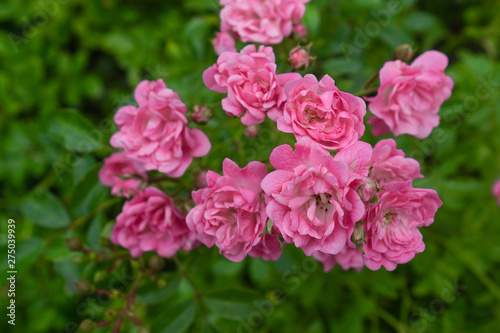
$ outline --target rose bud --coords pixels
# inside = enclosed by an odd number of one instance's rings
[[[294,38],[297,40],[302,40],[306,38],[307,34],[307,28],[304,24],[301,24],[297,25],[293,28]]]
[[[258,136],[259,135],[259,131],[257,126],[253,125],[249,126],[247,126],[244,131],[245,138],[252,139]]]
[[[235,42],[233,38],[228,33],[224,33],[216,32],[216,37],[213,41],[214,50],[218,56],[224,52],[237,52]]]
[[[207,173],[206,171],[201,171],[196,178],[195,185],[198,188],[203,188],[207,186],[208,184],[206,179]]]
[[[402,44],[404,45],[399,45],[395,50],[393,56],[393,60],[397,60],[397,59],[401,60],[405,62],[409,62],[413,59],[414,55],[414,51],[412,47],[411,46],[407,44]]]
[[[208,106],[204,105],[195,105],[192,110],[191,113],[191,118],[196,124],[200,125],[204,125],[208,123],[211,120],[212,116],[212,112],[210,108]]]
[[[313,59],[309,54],[310,50],[310,46],[303,47],[297,46],[292,49],[289,54],[288,62],[292,70],[304,70],[310,67],[312,63]]]

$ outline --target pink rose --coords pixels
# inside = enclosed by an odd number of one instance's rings
[[[122,152],[116,152],[104,160],[104,164],[99,171],[98,175],[101,183],[106,186],[111,187],[111,193],[115,196],[122,196],[128,199],[129,197],[142,193],[142,185],[147,178],[147,174],[141,165],[128,158],[126,153]]]
[[[137,87],[134,94],[139,107],[131,106],[125,106],[118,110],[114,118],[119,130],[112,137],[110,142],[113,147],[124,149],[128,157],[143,165],[146,170],[157,170],[171,177],[178,177],[182,176],[194,157],[200,157],[206,155],[211,147],[209,139],[201,130],[187,127],[186,108],[175,91],[167,88],[161,79],[154,81],[142,81]]]
[[[130,250],[132,256],[137,257],[148,251],[156,251],[161,256],[169,258],[173,256],[179,249],[190,250],[197,245],[196,236],[187,228],[184,216],[180,210],[174,206],[173,200],[158,189],[153,187],[147,187],[142,194],[134,197],[131,201],[127,201],[123,207],[122,212],[117,216],[115,225],[112,231],[111,238],[112,242]]]
[[[380,72],[380,85],[377,96],[365,99],[369,102],[369,109],[375,115],[367,122],[374,125],[372,131],[374,135],[382,135],[391,132],[396,136],[403,134],[409,134],[421,139],[428,137],[434,127],[438,127],[440,119],[438,112],[443,102],[449,98],[454,84],[452,79],[444,73],[448,63],[448,58],[442,53],[434,50],[425,52],[414,60],[410,66],[400,60],[386,62]]]
[[[363,116],[366,112],[366,105],[362,99],[353,95],[341,91],[336,87],[333,79],[326,75],[318,82],[315,76],[307,73],[304,78],[290,81],[285,84],[286,101],[282,116],[277,118],[278,129],[284,132],[295,134],[297,140],[303,137],[308,137],[326,149],[340,150],[353,144],[360,139],[364,132]]]
[[[385,185],[385,189],[379,192],[380,202],[375,205],[367,206],[367,213],[364,219],[366,232],[365,241],[362,247],[364,253],[363,258],[366,266],[372,270],[378,270],[382,265],[389,271],[394,270],[398,264],[406,263],[414,258],[415,254],[423,251],[425,247],[418,227],[427,226],[433,223],[435,214],[442,203],[436,191],[429,189],[411,188],[411,181],[404,182],[392,182]]]
[[[333,159],[343,161],[350,166],[350,170],[361,177],[351,183],[351,187],[357,188],[359,195],[366,204],[371,200],[384,185],[393,181],[400,181],[413,180],[419,178],[423,178],[418,161],[411,158],[406,158],[404,152],[396,147],[396,142],[392,139],[385,139],[377,143],[373,149],[368,143],[360,141],[349,147],[337,153]]]
[[[283,251],[280,241],[278,239],[278,232],[274,231],[270,234],[266,234],[262,236],[259,243],[257,243],[249,253],[250,256],[254,258],[261,257],[267,261],[274,261],[280,258]]]
[[[289,145],[282,145],[275,148],[270,157],[270,163],[277,169],[266,176],[262,182],[262,188],[270,198],[267,208],[267,213],[287,243],[293,243],[300,248],[309,256],[315,251],[319,251],[330,254],[337,254],[343,249],[354,224],[364,215],[365,207],[356,191],[349,186],[349,182],[354,180],[346,163],[339,161],[335,161],[329,153],[314,142],[304,138],[295,144],[295,153]]]
[[[496,181],[495,182],[492,187],[492,193],[497,199],[498,204],[500,207],[500,179]]]
[[[291,34],[293,29],[296,28],[301,31],[300,25],[305,12],[305,4],[311,0],[268,0],[264,1],[258,0],[220,0],[220,3],[223,7],[220,13],[222,32],[230,32],[243,42],[250,42],[266,44],[279,44],[283,39]]]
[[[222,101],[222,107],[228,115],[238,117],[245,113],[241,119],[242,123],[248,126],[264,122],[268,109],[274,109],[284,102],[285,98],[282,86],[292,78],[296,78],[298,74],[276,74],[275,56],[271,47],[260,46],[256,52],[255,45],[248,45],[239,52],[226,52],[220,55],[216,64],[208,68],[203,74],[203,81],[208,88],[216,92],[229,94]]]
[[[267,220],[267,216],[260,183],[267,173],[267,166],[260,162],[251,162],[245,167],[240,169],[236,163],[227,158],[223,162],[223,176],[211,171],[206,172],[208,187],[192,192],[192,197],[197,205],[188,213],[186,220],[189,228],[196,233],[199,240],[208,247],[217,246],[222,254],[232,261],[242,261],[245,257],[261,240],[259,236],[263,231]]]
[[[317,251],[312,254],[312,257],[323,263],[324,272],[330,272],[336,264],[339,264],[343,270],[348,270],[352,268],[360,272],[365,265],[363,259],[361,251],[358,249],[345,246],[341,252],[334,255],[321,252]]]
[[[237,52],[235,42],[231,35],[227,33],[224,33],[216,32],[216,37],[213,41],[213,43],[214,49],[217,55],[221,55],[224,52]]]
[[[420,163],[414,159],[405,157],[405,153],[401,150],[396,148],[396,142],[392,139],[386,139],[378,142],[374,147],[370,164],[373,168],[371,172],[371,177],[375,179],[380,186],[393,181],[400,181],[413,180],[419,178],[423,178],[423,176],[420,172]]]

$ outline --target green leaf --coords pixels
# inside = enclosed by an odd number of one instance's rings
[[[27,196],[21,203],[21,211],[26,218],[32,221],[37,225],[48,228],[56,229],[66,227],[71,221],[70,216],[67,211],[61,200],[49,192],[39,192],[37,191]]]
[[[246,318],[248,314],[256,310],[259,302],[263,298],[258,294],[250,290],[244,289],[230,288],[210,293],[205,295],[204,299],[207,306],[214,314],[220,317],[229,319],[238,320],[242,318]]]
[[[167,333],[181,333],[186,332],[191,325],[194,319],[195,311],[196,307],[196,303],[193,299],[179,303],[176,303],[165,309],[160,318],[152,327],[152,332]]]
[[[53,138],[62,143],[65,148],[70,151],[80,153],[88,153],[96,150],[102,147],[102,142],[103,134],[99,132],[89,120],[75,110],[66,110],[58,114],[49,126],[48,133],[53,136]]]
[[[95,209],[102,201],[106,196],[108,189],[101,185],[98,179],[97,173],[101,166],[99,165],[94,165],[76,185],[71,197],[72,211],[75,217],[86,215]]]

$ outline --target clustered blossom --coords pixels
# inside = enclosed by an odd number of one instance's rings
[[[260,135],[256,126],[269,117],[282,132],[295,134],[295,146],[278,145],[268,159],[274,170],[268,173],[265,163],[253,161],[241,168],[227,157],[222,163],[222,175],[213,171],[198,170],[191,173],[197,189],[191,193],[192,201],[185,199],[183,207],[193,207],[186,215],[174,205],[174,200],[157,188],[148,185],[147,171],[158,171],[173,178],[182,176],[194,158],[206,155],[212,144],[200,129],[188,127],[185,104],[162,80],[141,82],[133,92],[138,105],[119,108],[114,118],[119,130],[111,137],[111,146],[124,149],[108,157],[99,173],[100,182],[112,188],[112,195],[129,198],[118,216],[110,238],[113,242],[130,250],[132,256],[137,257],[148,251],[155,251],[163,257],[171,257],[181,249],[190,250],[201,243],[209,247],[216,246],[221,254],[232,261],[242,261],[246,256],[275,260],[281,256],[284,244],[293,244],[306,254],[322,262],[326,272],[338,264],[344,269],[395,269],[397,265],[406,263],[426,248],[419,228],[430,226],[442,202],[435,190],[412,187],[413,180],[423,177],[418,161],[406,157],[393,139],[381,140],[374,146],[360,140],[365,130],[366,104],[363,99],[338,89],[333,79],[328,74],[319,80],[313,74],[278,73],[273,47],[249,45],[237,52],[234,38],[247,42],[277,44],[293,32],[304,37],[306,30],[301,22],[308,0],[221,0],[221,31],[212,42],[218,58],[216,63],[203,72],[203,82],[211,90],[225,95],[220,104],[228,116],[240,117],[247,129],[243,132],[248,139]],[[453,81],[443,73],[448,63],[446,56],[436,51],[427,51],[409,65],[400,60],[388,61],[380,71],[380,85],[377,96],[366,99],[374,116],[370,120],[375,136],[391,132],[395,135],[408,134],[425,139],[439,123],[438,110],[451,93]],[[292,70],[302,70],[309,67],[313,58],[309,54],[309,47],[297,47],[291,50],[289,60]],[[213,113],[206,105],[196,105],[190,115],[190,120],[200,125],[210,122]],[[407,47],[398,49],[400,57],[405,59],[413,55]],[[500,180],[491,188],[500,203]]]
[[[230,33],[236,38],[244,42],[249,42],[267,44],[280,44],[284,38],[288,36],[294,31],[301,35],[305,34],[305,29],[301,22],[305,12],[305,4],[311,0],[268,0],[264,1],[258,0],[220,0],[220,5],[223,6],[220,13],[221,23],[221,31],[224,33]]]
[[[104,165],[99,171],[98,175],[101,183],[106,186],[111,187],[111,193],[115,196],[122,196],[128,199],[132,196],[142,193],[142,186],[147,178],[147,174],[141,165],[128,158],[126,153],[122,152],[116,152],[104,160]]]
[[[112,242],[128,249],[133,257],[137,257],[148,251],[155,251],[161,256],[168,258],[173,256],[179,249],[190,250],[195,247],[198,243],[194,234],[187,228],[184,215],[174,204],[172,199],[158,189],[153,187],[146,187],[143,193],[134,197],[131,201],[126,202],[121,213],[117,216],[115,225],[112,231],[111,238]]]
[[[375,117],[370,118],[368,123],[373,124],[373,134],[377,136],[391,132],[396,136],[403,134],[409,134],[421,139],[428,137],[434,128],[438,126],[440,119],[438,113],[442,103],[450,97],[454,84],[452,79],[444,73],[448,63],[448,58],[443,53],[436,51],[428,51],[417,57],[410,66],[400,60],[386,62],[380,71],[380,85],[376,97],[366,98],[369,103],[369,108]]]
[[[139,107],[129,105],[119,109],[114,118],[119,130],[111,138],[111,145],[124,150],[114,153],[104,160],[104,165],[99,171],[99,180],[103,185],[111,187],[113,196],[122,196],[131,200],[126,202],[117,218],[111,237],[111,241],[130,250],[132,256],[138,257],[147,251],[155,251],[163,257],[172,257],[179,249],[190,250],[199,243],[196,237],[187,227],[184,215],[174,204],[173,199],[155,187],[146,187],[148,179],[147,171],[154,170],[160,171],[170,177],[179,177],[183,175],[194,157],[200,157],[207,154],[211,146],[208,138],[201,130],[187,127],[186,108],[176,92],[167,88],[162,80],[140,82],[133,93]]]
[[[209,247],[216,245],[224,256],[233,261],[242,261],[253,249],[253,255],[260,255],[270,258],[276,258],[279,253],[272,241],[260,236],[264,230],[268,217],[260,183],[267,173],[267,167],[262,163],[255,161],[240,169],[237,164],[226,158],[223,163],[223,176],[208,170],[207,177],[208,186],[192,193],[193,199],[197,205],[187,214],[187,224],[191,231],[195,233],[200,241]]]
[[[209,139],[200,129],[187,127],[186,106],[180,99],[177,93],[167,87],[163,81],[160,79],[156,81],[143,81],[136,87],[134,95],[139,107],[129,105],[120,108],[113,119],[120,130],[111,137],[110,144],[116,148],[123,148],[129,158],[141,164],[145,170],[157,170],[171,177],[181,177],[192,161],[193,157],[200,157],[206,155],[211,147]]]
[[[239,52],[224,52],[218,58],[217,63],[207,69],[203,74],[203,81],[208,88],[216,92],[227,94],[227,97],[222,100],[222,107],[228,115],[238,117],[242,116],[241,120],[243,124],[248,126],[262,123],[265,119],[267,111],[278,108],[285,99],[283,84],[293,78],[301,77],[296,73],[288,73],[277,75],[276,70],[275,56],[272,47],[259,46],[257,50],[255,45],[248,45]]]

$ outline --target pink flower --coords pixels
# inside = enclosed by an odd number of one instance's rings
[[[492,193],[497,199],[498,204],[500,207],[500,179],[496,181],[495,182],[492,187]]]
[[[231,35],[227,33],[224,33],[216,32],[216,37],[213,41],[213,43],[214,49],[217,55],[221,55],[224,52],[237,52],[235,42]]]
[[[394,181],[400,181],[413,180],[419,178],[423,178],[423,176],[420,172],[420,167],[419,162],[414,159],[405,157],[405,153],[401,150],[396,148],[396,142],[392,139],[386,139],[378,142],[374,147],[370,164],[373,168],[371,172],[371,177],[373,178],[382,186],[387,183]]]
[[[336,264],[339,264],[343,270],[348,270],[352,268],[360,272],[365,265],[363,259],[361,251],[358,249],[345,246],[341,252],[334,255],[321,252],[317,251],[312,254],[312,256],[323,264],[325,273],[331,271]]]
[[[291,34],[293,29],[300,26],[305,12],[305,4],[311,0],[268,0],[264,1],[258,0],[220,0],[220,3],[223,7],[220,13],[222,32],[232,32],[234,36],[244,42],[250,42],[266,44],[279,44],[283,39]]]
[[[324,148],[338,150],[348,147],[360,139],[364,132],[363,116],[366,112],[366,105],[362,99],[353,95],[341,91],[336,87],[333,79],[326,74],[319,82],[313,74],[308,74],[303,78],[287,82],[285,86],[286,100],[282,117],[277,118],[278,129],[284,132],[295,134],[297,140],[303,137],[308,137],[319,144]]]
[[[380,85],[377,96],[365,99],[369,102],[369,109],[375,115],[367,122],[374,125],[372,131],[374,135],[382,135],[391,132],[395,135],[409,134],[421,139],[428,137],[434,127],[438,126],[440,119],[438,112],[443,102],[449,98],[454,84],[452,79],[444,73],[448,63],[448,58],[442,53],[434,50],[425,52],[414,60],[410,66],[400,60],[386,62],[380,72]]]
[[[256,52],[255,45],[248,45],[239,52],[226,52],[220,55],[216,64],[208,68],[203,74],[203,81],[208,88],[219,93],[228,93],[227,97],[222,100],[222,107],[228,115],[238,117],[242,116],[241,120],[243,124],[248,126],[262,123],[266,116],[266,111],[276,108],[285,101],[285,97],[282,85],[292,78],[296,78],[300,74],[293,73],[276,75],[275,56],[271,47],[260,46]]]
[[[295,153],[289,145],[277,146],[270,155],[270,163],[277,169],[266,176],[262,182],[262,188],[270,198],[267,208],[267,213],[287,243],[293,243],[300,248],[309,256],[315,251],[319,251],[330,254],[336,254],[342,251],[355,222],[363,216],[365,211],[364,205],[356,191],[349,186],[349,182],[357,177],[352,177],[347,164],[340,161],[335,161],[328,152],[315,143],[305,138],[295,144]]]
[[[199,240],[208,247],[217,246],[222,254],[232,261],[242,261],[245,257],[262,239],[258,236],[263,232],[267,218],[264,201],[262,197],[260,183],[267,173],[267,167],[261,162],[251,162],[245,167],[240,169],[236,163],[227,158],[223,162],[223,176],[211,171],[207,171],[207,179],[208,187],[192,192],[193,199],[197,205],[188,214],[186,219],[189,228],[196,233]]]
[[[163,81],[160,79],[156,81],[142,81],[137,87],[134,94],[139,107],[131,106],[123,106],[115,115],[114,120],[119,128],[118,132],[113,135],[110,142],[113,147],[124,149],[128,157],[141,164],[147,170],[157,170],[171,177],[178,177],[182,176],[194,157],[200,157],[206,155],[211,147],[209,139],[201,130],[187,127],[186,107],[174,91],[166,87]]]
[[[104,164],[99,171],[98,175],[101,183],[106,186],[111,187],[111,193],[115,196],[122,196],[126,198],[129,198],[134,195],[140,194],[142,191],[141,187],[147,178],[147,174],[140,164],[135,163],[134,161],[128,158],[126,153],[122,152],[116,152],[104,160]]]
[[[442,203],[436,191],[429,189],[411,188],[411,181],[404,182],[392,182],[385,185],[385,189],[379,192],[380,204],[367,206],[367,213],[364,219],[366,232],[365,241],[362,248],[365,253],[363,257],[366,266],[372,270],[378,270],[382,265],[389,271],[394,270],[398,264],[406,263],[414,258],[415,254],[423,251],[425,247],[418,227],[427,226],[433,223],[435,214]]]
[[[406,158],[404,152],[396,147],[396,142],[392,139],[386,139],[378,142],[373,149],[368,143],[360,141],[349,147],[337,153],[333,159],[343,161],[350,166],[350,170],[361,177],[351,183],[351,187],[357,188],[361,198],[366,204],[370,201],[384,185],[393,181],[400,181],[413,180],[419,178],[423,178],[418,161],[411,158]]]
[[[267,261],[274,261],[279,259],[282,253],[282,247],[280,242],[278,239],[278,234],[275,230],[270,234],[266,234],[262,236],[259,243],[257,243],[249,253],[250,256],[255,258],[260,257]]]
[[[142,194],[134,197],[131,201],[127,201],[123,207],[122,212],[117,216],[115,225],[112,231],[111,238],[112,242],[130,250],[132,256],[137,257],[148,251],[156,251],[161,256],[169,258],[173,256],[179,249],[190,250],[197,245],[196,236],[187,228],[184,216],[180,210],[174,206],[173,200],[158,189],[153,187],[147,187]]]

